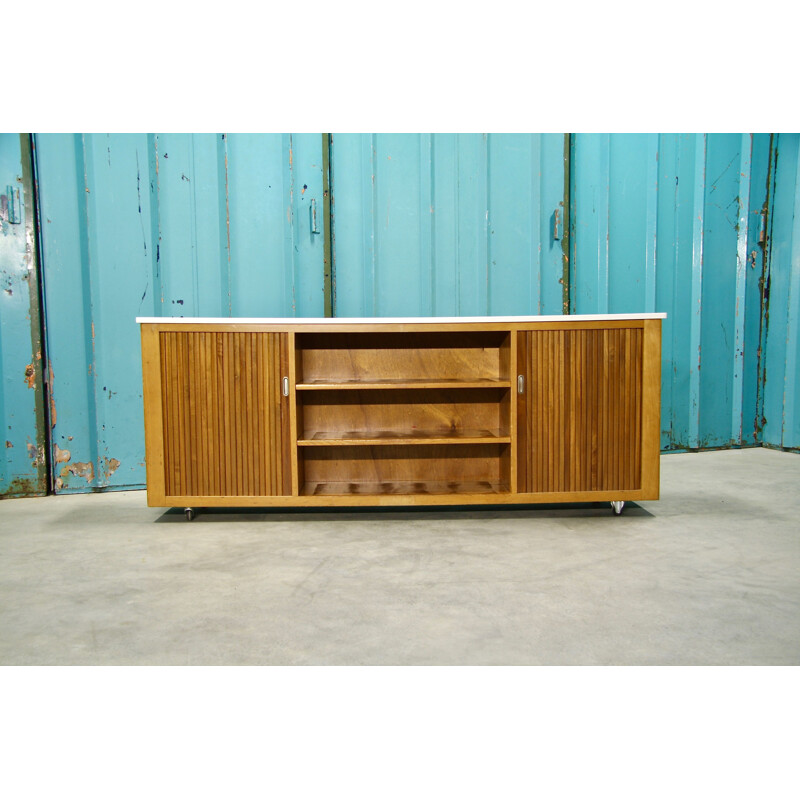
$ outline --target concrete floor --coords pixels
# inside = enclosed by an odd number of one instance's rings
[[[181,512],[147,508],[144,492],[120,492],[0,501],[0,665],[465,665],[800,665],[800,455],[762,449],[662,456],[662,500],[627,506],[622,517],[613,517],[607,504],[490,509],[282,512],[214,510],[186,523]]]

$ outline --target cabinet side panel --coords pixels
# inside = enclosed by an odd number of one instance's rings
[[[661,319],[645,321],[643,347],[643,375],[641,392],[642,416],[642,488],[646,495],[646,499],[658,499],[660,488],[661,369]]]
[[[142,325],[141,332],[144,418],[146,454],[147,496],[149,505],[157,506],[165,504],[163,433],[162,387],[161,359],[159,335],[153,326]]]
[[[288,494],[285,449],[286,412],[282,407],[280,381],[285,365],[285,334],[246,332],[168,331],[160,332],[164,468],[166,496],[265,496]]]
[[[530,453],[521,455],[528,467],[523,485],[528,492],[565,492],[619,490],[638,490],[641,486],[641,464],[642,409],[641,400],[643,330],[631,328],[529,331],[526,336],[527,343],[521,352],[528,381],[526,402],[520,406],[520,424],[526,428],[520,442],[526,442]]]

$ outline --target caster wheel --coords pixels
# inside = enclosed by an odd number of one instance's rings
[[[622,511],[624,507],[625,503],[624,501],[611,501],[611,505],[614,515],[621,515]]]
[[[192,521],[195,519],[196,513],[194,509],[192,508],[185,508],[185,514],[187,521]]]

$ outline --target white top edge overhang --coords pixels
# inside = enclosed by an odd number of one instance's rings
[[[339,317],[327,318],[303,318],[299,317],[279,318],[255,318],[233,317],[214,318],[196,317],[136,317],[136,323],[145,324],[167,323],[172,324],[182,323],[195,325],[202,324],[257,324],[280,325],[348,325],[403,324],[502,323],[551,322],[560,321],[596,321],[666,319],[666,312],[654,313],[622,314],[569,315],[510,316],[450,317],[380,317],[358,318]]]

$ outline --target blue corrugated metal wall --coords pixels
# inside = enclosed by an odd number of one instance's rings
[[[559,134],[334,134],[331,152],[334,313],[339,316],[518,314],[664,311],[662,448],[669,450],[754,444],[800,447],[797,354],[800,323],[799,138],[797,134],[577,134],[567,138]],[[223,135],[202,134],[56,135],[35,138],[51,394],[53,480],[59,492],[140,486],[145,482],[137,315],[323,316],[324,307],[323,137],[317,134]],[[17,303],[35,295],[17,293],[27,264],[14,223],[3,227],[3,273],[13,275],[2,297],[3,418],[24,444],[6,449],[5,485],[22,469],[43,471],[44,458],[34,445],[43,435],[41,380],[30,393],[15,366],[21,351],[36,365],[36,327]],[[4,136],[0,150],[17,180],[20,155]],[[317,205],[317,234],[313,232],[312,206]]]
[[[57,491],[64,492],[145,484],[139,332],[135,316],[302,316],[323,314],[323,240],[311,231],[311,200],[323,204],[321,135],[102,134],[72,135],[36,135],[36,146],[43,247],[47,350],[52,377],[54,483]]]
[[[580,134],[573,136],[572,155],[573,273],[571,283],[572,313],[665,311],[668,315],[663,328],[662,448],[669,450],[751,444],[758,442],[758,355],[762,325],[760,291],[764,257],[759,242],[761,212],[766,201],[769,136],[744,134]]]
[[[0,132],[0,423],[2,427],[0,438],[0,497],[45,494],[47,487],[43,383],[36,250],[29,143],[27,136]]]
[[[767,319],[763,373],[764,388],[763,407],[763,442],[771,446],[800,449],[800,370],[797,365],[800,354],[800,133],[781,133],[777,134],[771,179],[774,183],[770,232],[769,267],[765,287]]]
[[[563,134],[333,134],[332,143],[334,306],[335,316],[451,316],[562,313],[564,293],[563,223],[554,236],[555,217],[564,220],[565,147]]]

